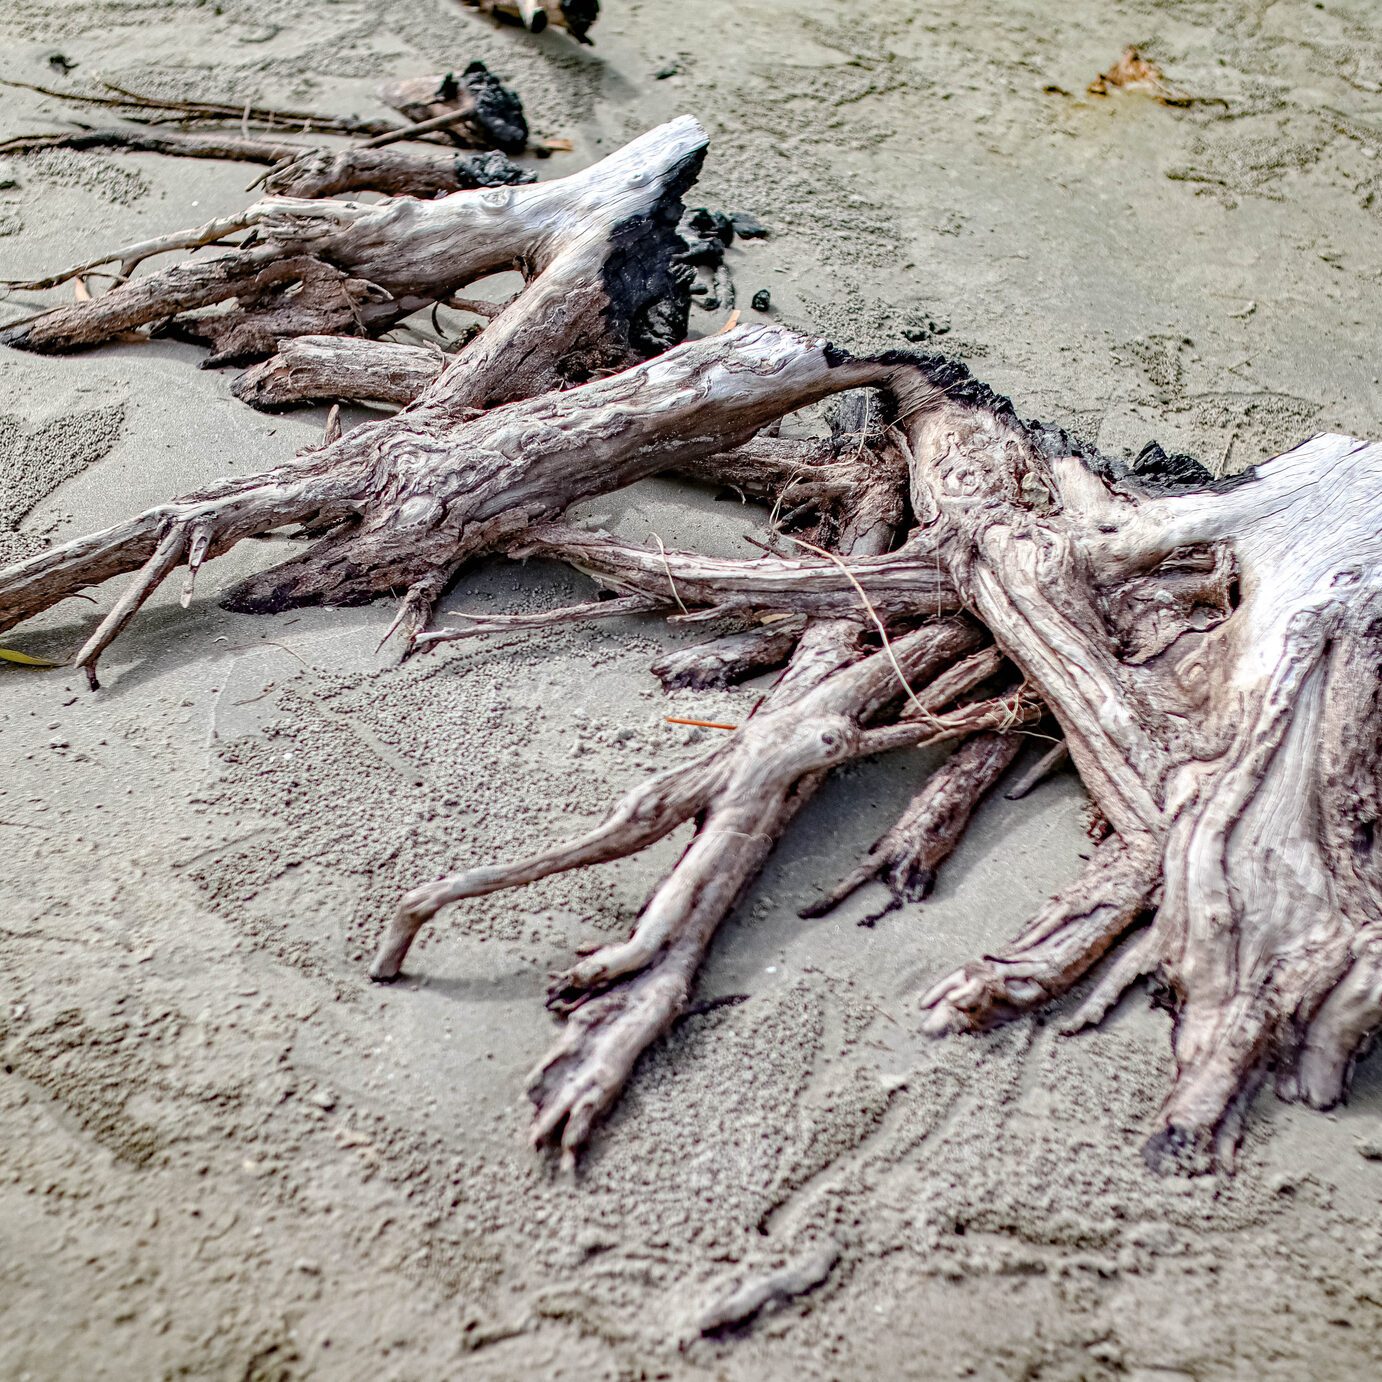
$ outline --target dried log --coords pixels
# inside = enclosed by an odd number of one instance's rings
[[[269,194],[296,197],[324,197],[364,191],[429,198],[473,188],[521,184],[537,180],[533,172],[518,167],[502,152],[467,154],[429,154],[361,147],[335,150],[225,132],[193,132],[135,127],[88,130],[64,133],[18,136],[0,142],[0,157],[56,149],[113,152],[147,152],[172,156],[254,163],[271,167],[262,184]]]
[[[589,45],[594,42],[587,36],[600,12],[599,0],[463,0],[467,5],[502,22],[517,24],[534,33],[541,33],[551,24],[566,29],[578,43]]]
[[[704,154],[705,136],[696,122],[685,117],[660,127],[580,174],[547,183],[455,193],[428,203],[402,197],[376,203],[268,197],[238,215],[122,250],[48,278],[10,286],[37,289],[118,260],[125,281],[101,297],[56,308],[0,330],[0,343],[49,353],[87,347],[144,324],[171,320],[169,330],[213,345],[212,363],[253,360],[272,352],[278,342],[301,334],[377,334],[418,309],[448,299],[466,284],[499,270],[523,267],[529,288],[491,327],[480,355],[525,357],[512,346],[523,336],[531,357],[526,365],[491,372],[493,390],[479,407],[622,365],[665,348],[684,335],[689,304],[688,272],[677,259],[684,247],[676,232],[683,190],[694,180]],[[258,242],[221,257],[188,261],[130,280],[134,267],[153,254],[211,244],[243,229],[254,231]],[[189,315],[234,299],[234,310]]]
[[[243,133],[252,128],[322,134],[338,134],[385,141],[418,136],[412,125],[445,116],[447,126],[434,137],[470,149],[496,149],[513,155],[524,151],[529,130],[519,97],[476,60],[461,71],[386,84],[380,91],[381,99],[405,116],[407,127],[393,122],[227,102],[164,98],[138,93],[110,82],[101,82],[106,94],[67,92],[16,80],[0,79],[0,83],[74,104],[118,110],[126,119],[144,124],[233,124]],[[174,152],[175,144],[159,152]]]
[[[15,136],[0,140],[0,156],[14,156],[57,149],[64,150],[112,152],[147,152],[173,156],[256,163],[270,166],[312,152],[311,146],[290,140],[278,140],[228,131],[194,132],[136,126],[128,128],[82,129],[72,131]]]
[[[274,196],[316,198],[366,191],[387,195],[432,199],[471,189],[520,185],[535,182],[536,174],[513,163],[507,155],[498,151],[463,154],[428,154],[364,146],[340,150],[311,150],[275,168],[263,180],[264,191]]]

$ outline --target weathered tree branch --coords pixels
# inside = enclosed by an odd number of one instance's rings
[[[599,0],[463,0],[466,4],[500,21],[518,24],[534,33],[541,33],[551,24],[566,29],[577,42],[588,45],[594,42],[587,36],[600,12]]]
[[[349,148],[336,150],[225,132],[195,132],[131,127],[14,137],[0,142],[0,156],[60,149],[112,152],[144,152],[190,158],[246,162],[271,167],[262,184],[269,194],[294,197],[329,197],[355,191],[432,198],[467,189],[534,182],[535,174],[516,165],[501,151],[469,154],[414,153],[396,149]]]

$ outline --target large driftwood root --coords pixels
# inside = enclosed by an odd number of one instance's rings
[[[1137,977],[1154,973],[1177,1001],[1176,1076],[1146,1149],[1151,1164],[1201,1170],[1229,1151],[1246,1097],[1272,1066],[1282,1095],[1325,1106],[1343,1096],[1354,1057],[1382,1022],[1382,704],[1382,445],[1322,436],[1228,482],[1150,447],[1130,470],[1082,449],[1060,431],[1027,423],[956,364],[898,352],[863,359],[775,327],[740,328],[569,390],[494,407],[529,338],[504,333],[509,307],[405,410],[266,475],[222,484],[0,573],[0,628],[123,570],[141,573],[76,660],[88,668],[152,589],[180,564],[195,568],[249,534],[292,523],[337,526],[302,557],[252,579],[231,598],[239,607],[272,610],[303,602],[349,602],[408,587],[401,618],[411,646],[435,598],[463,562],[482,552],[543,553],[589,573],[615,596],[609,606],[751,621],[747,642],[715,654],[729,668],[789,654],[788,671],[754,715],[705,757],[634,790],[604,823],[571,843],[512,865],[472,868],[407,895],[373,965],[379,979],[397,974],[417,930],[446,904],[635,851],[694,820],[693,840],[623,943],[601,948],[558,979],[552,1003],[570,1016],[559,1046],[534,1076],[535,1137],[576,1153],[647,1047],[679,1014],[714,930],[826,770],[854,757],[925,743],[963,741],[866,863],[906,896],[920,890],[1011,753],[1011,734],[1050,713],[1110,833],[1075,884],[1041,908],[1013,942],[941,981],[924,1000],[932,1032],[971,1031],[1059,998],[1112,956],[1070,1026],[1096,1021]],[[731,562],[638,547],[555,523],[572,502],[658,471],[675,470],[769,496],[815,523],[792,555]],[[862,434],[853,461],[835,441],[782,442],[763,431],[785,414],[843,391],[878,388],[892,422]],[[608,223],[556,256],[532,287],[550,324],[595,270],[609,284]],[[790,635],[766,641],[752,625],[783,614],[800,622]],[[432,643],[504,624],[492,617],[429,636]],[[699,141],[683,126],[680,158],[699,158]],[[640,205],[665,206],[665,183],[655,183]],[[620,296],[602,285],[601,312]]]
[[[530,285],[486,333],[494,350],[516,357],[515,336],[525,336],[531,361],[495,376],[495,390],[481,406],[620,367],[672,345],[685,333],[691,271],[680,261],[686,247],[677,232],[683,191],[696,178],[706,138],[694,120],[685,118],[663,125],[580,174],[550,182],[461,192],[424,202],[405,196],[375,203],[271,197],[205,226],[135,245],[45,279],[10,286],[29,289],[47,288],[108,263],[119,263],[122,282],[101,296],[48,311],[0,330],[0,344],[50,353],[85,348],[153,323],[214,347],[210,363],[244,362],[270,354],[281,341],[302,335],[377,335],[417,310],[450,300],[467,284],[501,270],[520,268]],[[240,232],[251,232],[240,248],[219,257],[192,259],[153,273],[130,277],[144,259],[169,251],[211,245]],[[233,301],[231,310],[207,310]]]
[[[1009,946],[941,981],[924,1000],[931,1032],[975,1030],[1063,995],[1111,951],[1116,957],[1070,1025],[1095,1022],[1135,978],[1155,974],[1177,999],[1176,1078],[1146,1149],[1150,1164],[1198,1171],[1230,1156],[1244,1103],[1264,1071],[1275,1065],[1281,1094],[1324,1107],[1342,1098],[1354,1058],[1382,1021],[1382,865],[1376,843],[1382,759],[1382,526],[1382,446],[1336,436],[1319,437],[1231,482],[1216,482],[1152,450],[1132,474],[1076,447],[1063,434],[1018,422],[1007,404],[948,367],[893,354],[869,363],[908,423],[912,497],[921,526],[888,559],[850,559],[856,589],[890,620],[923,607],[902,579],[923,549],[1053,713],[1081,777],[1113,831],[1074,886],[1050,901]],[[824,572],[766,560],[752,578],[703,559],[637,552],[599,537],[537,535],[536,550],[568,559],[627,597],[674,582],[680,601],[741,610],[776,606],[786,584],[809,586],[789,607],[819,610]],[[972,742],[929,787],[871,861],[908,873],[953,844],[952,815],[967,812],[1001,750],[990,738]],[[872,732],[875,747],[898,741],[906,722]],[[857,384],[860,361],[838,365]]]

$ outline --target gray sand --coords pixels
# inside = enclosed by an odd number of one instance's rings
[[[844,772],[808,809],[714,949],[701,993],[748,999],[689,1018],[649,1057],[572,1183],[526,1150],[523,1076],[551,1039],[544,980],[578,948],[620,933],[682,838],[633,861],[456,908],[424,938],[403,986],[372,989],[362,963],[397,892],[449,864],[509,856],[573,830],[646,772],[697,752],[697,732],[665,725],[665,713],[738,718],[762,688],[664,698],[646,667],[682,634],[643,622],[475,644],[396,668],[374,653],[388,607],[255,618],[220,610],[216,592],[285,545],[250,542],[205,572],[190,612],[162,595],[108,654],[99,696],[65,673],[0,668],[0,1049],[0,1374],[7,1378],[1226,1378],[1375,1377],[1382,1362],[1382,1064],[1364,1063],[1349,1107],[1326,1117],[1259,1100],[1236,1178],[1158,1181],[1137,1150],[1169,1075],[1169,1018],[1138,991],[1103,1032],[1070,1042],[1031,1020],[984,1038],[931,1043],[917,1036],[916,994],[927,979],[996,943],[1080,863],[1084,798],[1072,779],[984,809],[932,901],[860,930],[872,894],[820,922],[794,915],[892,820],[926,767],[914,754]],[[780,318],[860,346],[931,338],[1034,412],[1118,452],[1155,438],[1232,468],[1326,428],[1382,436],[1376,320],[1382,267],[1382,47],[1368,0],[1100,4],[608,0],[594,53],[494,29],[449,0],[0,1],[6,74],[363,111],[378,80],[485,60],[516,83],[538,129],[577,140],[543,175],[578,166],[654,121],[686,109],[705,120],[713,142],[698,201],[758,213],[776,234],[733,255],[742,301],[766,286]],[[66,359],[0,358],[0,560],[226,474],[267,466],[320,436],[320,412],[264,419],[229,396],[230,375],[196,371],[197,352],[163,342]],[[58,153],[2,170],[0,256],[4,276],[35,272],[240,206],[252,172],[238,166]],[[732,552],[755,514],[653,482],[588,510],[633,537]],[[833,1241],[842,1256],[822,1287],[730,1341],[686,1343],[698,1312],[743,1277],[806,1259]],[[557,568],[488,564],[462,580],[452,607],[532,610],[581,595],[582,582]],[[1143,97],[1081,94],[1128,42],[1144,43],[1182,88],[1229,103],[1171,110]],[[68,655],[99,610],[73,601],[8,641],[36,654]],[[0,133],[52,127],[52,104],[11,90],[0,105]],[[52,295],[0,303],[5,322]],[[56,50],[80,65],[65,80],[48,63]]]

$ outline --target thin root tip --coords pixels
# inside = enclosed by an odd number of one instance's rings
[[[946,1003],[940,1003],[923,1016],[920,1029],[923,1035],[934,1038],[940,1038],[953,1035],[964,1029],[965,1025],[959,1014]]]
[[[1165,1126],[1148,1138],[1142,1149],[1142,1158],[1149,1170],[1160,1176],[1196,1176],[1212,1173],[1216,1168],[1213,1139],[1204,1129],[1173,1126]]]

